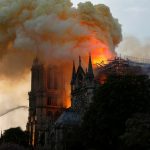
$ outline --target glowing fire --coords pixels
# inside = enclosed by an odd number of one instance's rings
[[[68,108],[71,106],[71,101],[69,97],[67,100],[66,98],[65,105],[65,106],[63,107]]]
[[[106,64],[107,62],[107,58],[108,60],[107,56],[100,54],[98,55],[94,55],[93,58],[93,65],[94,65],[98,63],[102,63]],[[101,48],[97,51],[101,51],[102,48]]]
[[[89,46],[91,49],[91,54],[92,58],[93,68],[95,68],[96,64],[106,64],[108,63],[108,59],[112,58],[115,55],[109,50],[109,46],[108,48],[107,44],[102,43],[101,41],[97,39],[95,35],[93,34],[90,38],[89,40],[88,38]],[[69,95],[70,91],[70,86],[66,89],[67,93],[66,99],[64,105],[65,108],[69,108],[71,106],[70,93]],[[88,62],[88,58],[90,58],[86,56],[88,56],[88,51],[87,54],[85,57],[83,55],[83,61],[86,60],[84,61]],[[104,77],[106,76],[103,77],[101,82],[104,82],[106,78]],[[84,39],[82,38],[79,40],[83,40]],[[84,40],[87,40],[86,37]]]
[[[92,47],[92,51],[91,49],[92,55],[93,65],[98,63],[102,63],[106,64],[108,59],[113,57],[114,54],[112,54],[107,45],[103,43],[94,36],[92,36],[90,42],[90,43]]]

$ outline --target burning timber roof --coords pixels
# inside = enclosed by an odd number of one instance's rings
[[[135,62],[127,59],[128,60],[126,60],[118,57],[113,60],[109,60],[109,63],[107,64],[98,64],[97,70],[96,70],[98,74],[98,75],[103,74],[108,75],[112,75],[116,74],[119,75],[123,75],[127,74],[128,75],[135,74],[139,75],[144,74],[149,74],[150,70],[150,64],[147,64]]]

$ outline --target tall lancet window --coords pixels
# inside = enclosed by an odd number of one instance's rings
[[[51,67],[48,68],[47,77],[47,85],[48,89],[54,89],[54,69]]]
[[[50,95],[47,99],[47,105],[51,105],[52,103],[52,97]]]
[[[56,69],[54,72],[54,89],[58,89],[58,71]]]
[[[40,83],[39,79],[40,81],[39,74],[39,70],[34,70],[32,75],[32,79],[33,89],[38,89],[39,87],[39,81]]]

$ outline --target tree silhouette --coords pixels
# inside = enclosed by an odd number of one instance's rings
[[[132,147],[133,142],[132,137],[142,136],[141,139],[145,136],[141,134],[135,135],[136,130],[132,130],[132,124],[127,124],[131,119],[135,122],[133,117],[135,114],[139,114],[150,115],[150,81],[147,76],[110,76],[105,84],[101,85],[96,91],[93,100],[93,102],[85,114],[81,128],[73,134],[78,136],[72,136],[73,139],[75,137],[74,141],[77,141],[77,139],[80,139],[79,145],[79,148],[82,147],[82,150],[100,150],[98,149],[104,150],[109,149],[107,150],[113,149],[117,150],[121,149],[122,150],[126,147],[126,150]],[[139,124],[136,127],[133,123],[133,126],[139,130],[141,127],[142,122],[138,121]],[[148,135],[144,138],[149,137],[150,132],[148,129],[145,131],[149,131]],[[129,145],[127,138],[131,140]],[[131,131],[128,133],[127,131]]]
[[[1,143],[9,143],[16,144],[26,147],[28,147],[28,133],[26,131],[22,131],[20,127],[15,127],[17,128],[11,128],[7,130],[5,130],[5,131],[1,138]]]

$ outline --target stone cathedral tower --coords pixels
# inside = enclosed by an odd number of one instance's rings
[[[38,58],[35,58],[31,69],[31,90],[29,93],[29,114],[27,126],[27,132],[28,130],[30,135],[30,139],[29,141],[32,146],[37,147],[35,146],[42,147],[48,147],[49,143],[49,134],[53,124],[60,115],[64,109],[65,93],[66,93],[65,88],[65,84],[64,80],[63,71],[58,66],[54,66],[48,65],[50,66],[45,66],[40,62]]]
[[[84,115],[84,112],[88,106],[92,101],[93,93],[94,88],[95,90],[95,83],[93,70],[91,56],[90,54],[89,59],[88,68],[86,69],[86,73],[84,70],[81,63],[81,59],[79,56],[79,65],[76,72],[74,62],[73,65],[72,75],[71,84],[71,103],[72,109],[81,114],[82,116],[82,112]]]
[[[93,69],[92,64],[91,54],[89,57],[88,67],[85,72],[82,66],[81,57],[79,57],[79,64],[77,70],[75,69],[75,65],[73,61],[73,63],[72,76],[70,84],[71,86],[71,107],[65,110],[60,116],[55,123],[54,129],[53,132],[55,132],[51,135],[53,135],[54,146],[50,148],[52,149],[50,150],[62,150],[66,149],[66,146],[70,139],[66,137],[68,131],[68,134],[70,130],[74,130],[74,127],[80,126],[83,117],[86,111],[88,110],[89,106],[93,99],[94,89],[95,91],[96,86],[98,86],[96,81],[95,81]]]

